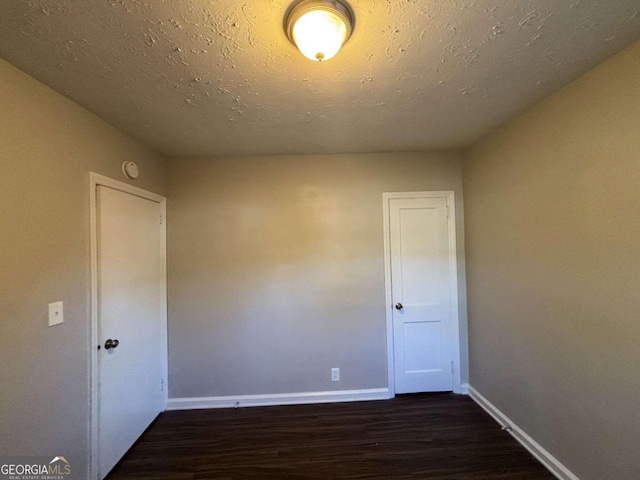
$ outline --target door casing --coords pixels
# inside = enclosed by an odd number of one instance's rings
[[[445,198],[447,203],[448,217],[448,231],[450,251],[450,256],[449,260],[450,266],[451,317],[453,322],[453,330],[456,337],[453,342],[454,369],[453,374],[453,392],[459,394],[464,393],[461,378],[460,325],[458,295],[457,247],[456,236],[455,196],[453,191],[427,191],[423,192],[403,192],[383,193],[384,243],[385,283],[386,321],[387,335],[387,368],[389,393],[390,397],[395,396],[394,351],[393,320],[393,305],[391,275],[390,212],[390,201],[394,199],[439,198]]]
[[[90,322],[89,337],[88,341],[90,353],[90,380],[89,384],[90,412],[90,445],[89,480],[98,480],[98,451],[99,447],[98,434],[98,412],[99,404],[98,375],[99,313],[98,296],[99,292],[98,277],[98,243],[97,186],[104,186],[158,203],[160,207],[162,219],[161,228],[161,272],[162,296],[161,323],[163,331],[162,338],[162,371],[165,381],[163,395],[164,410],[168,402],[168,360],[167,321],[166,237],[166,198],[162,196],[92,172],[89,174],[90,196]]]

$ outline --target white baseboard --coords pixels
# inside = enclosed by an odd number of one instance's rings
[[[455,393],[458,393],[462,395],[468,395],[469,393],[469,384],[467,383],[462,383],[460,386],[460,391]]]
[[[475,389],[471,386],[468,386],[469,396],[490,415],[507,431],[535,457],[553,474],[560,480],[579,480],[579,478],[574,474],[549,452],[545,449],[512,421],[492,403]]]
[[[323,403],[350,402],[358,401],[385,400],[393,397],[388,388],[381,388],[377,389],[349,390],[340,391],[312,392],[281,394],[249,395],[231,396],[179,398],[168,399],[167,410],[179,410],[202,409],[245,407],[287,405]]]

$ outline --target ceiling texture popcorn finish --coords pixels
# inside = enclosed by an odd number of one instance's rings
[[[640,0],[351,0],[356,19],[354,34],[337,57],[326,63],[313,63],[302,57],[286,36],[282,24],[290,0],[25,0],[0,3],[0,56],[158,151],[171,155],[243,155],[428,150],[460,147],[470,144],[516,113],[579,76],[600,61],[640,38]]]

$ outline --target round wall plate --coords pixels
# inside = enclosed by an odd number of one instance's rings
[[[122,169],[125,176],[130,179],[135,179],[139,176],[139,171],[138,167],[135,162],[129,161],[125,161],[122,165]]]

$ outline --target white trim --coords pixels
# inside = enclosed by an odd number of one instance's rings
[[[509,433],[549,470],[551,473],[561,480],[579,480],[579,478],[574,474],[557,459],[511,420],[491,402],[474,388],[469,385],[469,396],[501,425],[502,428]]]
[[[386,400],[392,398],[387,388],[372,389],[316,392],[293,393],[281,394],[249,395],[209,397],[174,398],[169,400],[167,410],[180,410],[247,407],[308,404],[381,400]]]
[[[90,172],[89,176],[90,198],[90,295],[89,364],[90,380],[89,384],[90,435],[89,479],[98,480],[98,358],[97,354],[98,336],[98,252],[97,229],[97,209],[96,194],[98,186],[104,186],[150,200],[159,204],[162,217],[161,232],[162,302],[165,308],[162,308],[163,350],[164,403],[165,409],[168,402],[168,370],[167,315],[166,242],[166,198],[162,196],[98,174]]]
[[[469,389],[470,387],[468,383],[464,383],[462,384],[461,385],[461,390],[459,393],[463,395],[469,395]]]
[[[392,307],[391,262],[390,227],[390,216],[389,201],[392,194],[388,193],[383,193],[384,250],[385,286],[385,307],[387,336],[387,361],[388,387],[390,394],[395,395],[395,379],[394,356],[393,316]]]
[[[456,212],[455,195],[453,191],[431,191],[427,192],[403,192],[383,193],[384,245],[385,280],[386,314],[388,387],[391,394],[395,396],[393,321],[393,309],[391,275],[390,219],[390,199],[436,198],[446,198],[448,213],[448,222],[450,249],[450,269],[452,273],[450,281],[451,302],[453,325],[453,334],[455,338],[453,345],[453,358],[455,366],[453,377],[453,392],[459,394],[466,394],[463,387],[461,377],[460,327],[458,289],[457,249],[456,228]]]

